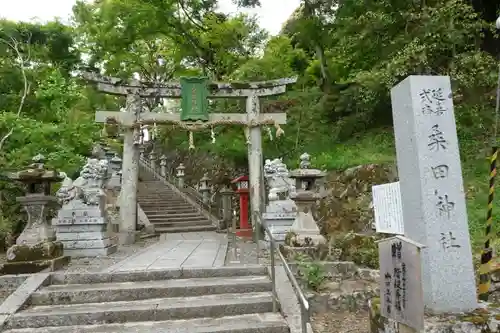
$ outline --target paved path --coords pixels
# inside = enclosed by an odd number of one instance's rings
[[[228,244],[225,234],[218,234],[214,232],[192,232],[190,233],[179,233],[163,234],[158,243],[154,244],[130,257],[119,262],[104,271],[108,272],[166,269],[167,268],[219,267],[224,265]]]

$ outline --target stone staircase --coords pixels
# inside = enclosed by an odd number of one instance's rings
[[[208,231],[212,231],[216,230],[216,226],[196,208],[175,191],[159,180],[144,180],[139,183],[138,194],[138,201],[140,206],[152,225],[154,225],[155,233],[159,234],[164,233],[191,232]]]
[[[243,267],[195,268],[164,271],[137,271],[118,273],[52,274],[49,284],[32,293],[26,305],[6,321],[4,328],[6,333],[135,333],[140,332],[161,333],[289,333],[289,327],[280,313],[273,313],[273,304],[272,285],[265,267],[248,265]]]

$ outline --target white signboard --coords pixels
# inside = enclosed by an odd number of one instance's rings
[[[400,235],[404,235],[404,230],[400,186],[399,182],[385,184],[372,186],[372,193],[375,223],[376,232]]]
[[[380,277],[380,310],[383,317],[387,318],[410,327],[417,331],[423,330],[424,326],[424,308],[422,282],[421,267],[421,250],[423,246],[412,241],[402,236],[397,236],[379,241],[378,245],[379,249]]]

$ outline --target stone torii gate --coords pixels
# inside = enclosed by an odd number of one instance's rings
[[[195,128],[205,128],[225,124],[237,124],[246,126],[249,130],[247,134],[248,150],[251,214],[253,222],[258,221],[255,217],[261,216],[263,201],[262,167],[263,163],[261,129],[261,125],[273,125],[281,132],[279,125],[286,124],[286,113],[260,113],[260,97],[282,94],[286,92],[286,86],[296,82],[296,78],[288,78],[261,82],[241,83],[206,83],[206,95],[191,96],[192,102],[187,104],[189,108],[208,102],[208,98],[246,98],[246,113],[211,113],[201,114],[196,112],[186,115],[185,104],[181,114],[175,114],[151,112],[143,112],[141,98],[183,98],[181,81],[200,80],[196,78],[182,78],[180,82],[174,82],[159,84],[134,80],[128,81],[116,78],[102,76],[95,73],[84,73],[84,78],[96,84],[98,90],[108,94],[126,96],[128,101],[124,112],[116,111],[96,111],[95,121],[99,123],[116,123],[124,128],[124,142],[122,180],[122,188],[120,198],[120,224],[119,239],[121,244],[132,244],[135,239],[137,214],[136,210],[139,156],[138,141],[140,126],[146,124],[157,124],[174,123],[188,130]],[[196,88],[192,87],[193,95]]]

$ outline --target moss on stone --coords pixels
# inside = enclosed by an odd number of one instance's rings
[[[465,321],[470,322],[476,325],[483,325],[487,323],[488,322],[488,318],[486,317],[485,319],[485,316],[476,315],[474,316],[470,316],[462,317],[462,321]]]
[[[12,246],[9,250],[13,256],[11,257],[9,256],[8,262],[31,262],[54,259],[63,256],[63,244],[56,241],[52,242],[42,242],[34,245],[30,245],[18,244]]]
[[[382,317],[380,311],[380,298],[377,297],[373,298],[369,301],[369,312],[370,332],[373,333],[379,333],[380,331],[384,331],[384,329],[386,322],[386,318]]]
[[[367,267],[377,269],[379,261],[378,254],[378,244],[375,242],[381,237],[352,233],[346,233],[342,234],[331,235],[330,245],[332,243],[333,248],[341,250],[339,260],[344,261],[351,261],[362,267]]]

